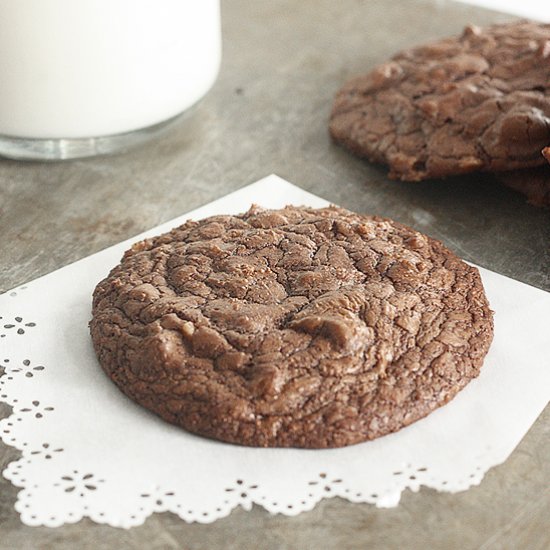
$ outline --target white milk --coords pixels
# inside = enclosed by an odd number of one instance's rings
[[[217,76],[221,53],[219,0],[0,0],[0,135],[22,138],[79,138],[105,136],[144,128],[168,119],[187,109],[207,92]]]

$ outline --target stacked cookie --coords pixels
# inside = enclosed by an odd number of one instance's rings
[[[535,206],[550,208],[550,165],[545,165],[538,168],[499,173],[496,177],[500,182],[513,189],[526,195],[529,203]],[[550,164],[550,147],[547,147],[541,152]]]
[[[516,22],[482,29],[474,26],[467,27],[460,37],[449,38],[397,54],[390,61],[376,67],[368,74],[349,81],[337,94],[331,114],[330,131],[334,139],[355,153],[372,161],[386,164],[390,167],[389,177],[405,181],[417,181],[481,171],[501,173],[514,171],[501,177],[503,182],[525,192],[535,203],[548,204],[550,178],[548,167],[536,171],[517,172],[542,166],[546,163],[540,151],[550,143],[550,25],[530,22]]]

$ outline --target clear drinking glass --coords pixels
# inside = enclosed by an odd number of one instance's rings
[[[191,107],[211,88],[218,74],[221,57],[221,33],[219,0],[0,0],[0,155],[20,159],[65,159],[113,152],[149,138],[160,132],[172,119]]]

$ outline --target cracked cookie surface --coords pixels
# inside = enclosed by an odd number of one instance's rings
[[[129,397],[169,421],[199,435],[244,445],[316,448],[339,447],[379,437],[414,422],[450,400],[471,379],[477,376],[493,335],[492,315],[477,270],[459,259],[439,242],[390,220],[360,215],[335,207],[316,209],[292,207],[272,211],[254,207],[239,216],[217,216],[198,221],[190,221],[166,234],[135,244],[95,290],[90,328],[94,347],[104,371]]]
[[[351,80],[337,93],[331,114],[330,131],[333,138],[356,154],[390,167],[390,177],[407,181],[416,181],[479,171],[502,171],[532,167],[544,164],[539,151],[550,142],[550,25],[531,22],[516,22],[483,28],[468,26],[460,37],[446,39],[399,53],[388,62],[374,68],[369,74]]]

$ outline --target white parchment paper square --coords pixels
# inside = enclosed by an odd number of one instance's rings
[[[422,420],[394,434],[370,442],[336,450],[258,449],[241,447],[200,438],[162,421],[124,397],[103,373],[94,356],[88,332],[92,291],[133,241],[164,232],[190,218],[245,211],[253,202],[273,209],[287,204],[325,206],[327,202],[277,177],[271,176],[142,234],[0,296],[0,364],[6,371],[0,379],[0,399],[14,407],[12,415],[0,422],[0,438],[23,452],[20,460],[10,463],[3,475],[21,489],[16,506],[25,524],[55,526],[89,517],[98,522],[127,528],[142,523],[152,512],[171,511],[188,521],[209,522],[228,514],[237,504],[249,509],[254,502],[272,512],[293,515],[312,508],[320,499],[337,495],[355,502],[370,502],[380,506],[395,506],[405,488],[416,490],[422,485],[453,493],[479,483],[488,468],[505,461],[548,402],[550,393],[550,294],[484,269],[479,269],[492,307],[495,311],[495,338],[479,378],[471,382],[452,402]]]

